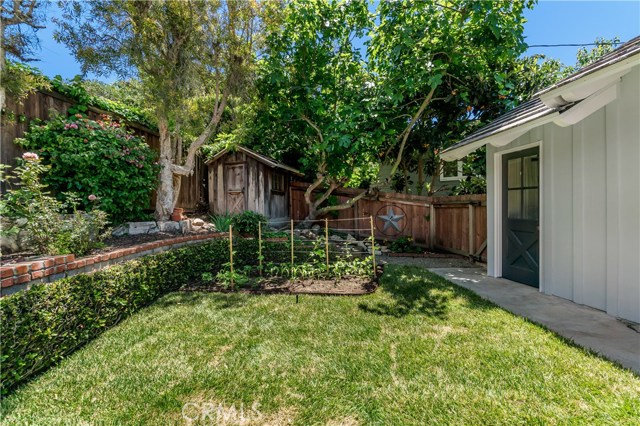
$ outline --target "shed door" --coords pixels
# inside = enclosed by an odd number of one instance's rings
[[[539,174],[539,152],[538,147],[506,155],[503,158],[503,220],[502,273],[503,277],[535,287],[539,287]]]
[[[245,201],[244,192],[245,194],[244,164],[237,164],[233,165],[226,165],[225,168],[226,190],[226,208],[228,213],[242,213],[245,209]]]

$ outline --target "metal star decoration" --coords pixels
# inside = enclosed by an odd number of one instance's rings
[[[382,232],[385,232],[389,227],[393,227],[400,233],[401,229],[398,222],[406,216],[403,214],[395,214],[393,207],[389,206],[387,210],[387,215],[379,215],[378,217],[384,222],[384,226]]]

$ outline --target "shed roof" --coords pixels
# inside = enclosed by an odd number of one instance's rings
[[[566,100],[561,97],[552,98],[555,94],[569,88],[579,80],[586,80],[591,77],[605,81],[602,77],[606,70],[616,64],[630,67],[636,65],[640,62],[636,56],[640,55],[640,35],[625,43],[615,50],[605,55],[598,60],[554,84],[536,93],[532,98],[483,127],[442,152],[443,159],[450,160],[461,157],[487,143],[488,138],[513,130],[512,134],[517,135],[516,129],[520,128],[524,130],[550,121],[572,108],[581,108],[582,99],[573,100],[568,95]],[[558,98],[562,100],[561,104],[557,103]],[[625,59],[627,63],[622,63]]]
[[[304,174],[298,170],[277,161],[267,156],[258,153],[250,149],[243,146],[237,146],[235,150],[242,152],[258,161],[271,167],[280,169],[299,176],[304,176]],[[204,163],[209,164],[219,159],[231,151],[228,149],[224,149],[217,154],[213,157]]]

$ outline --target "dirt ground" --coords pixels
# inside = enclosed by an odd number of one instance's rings
[[[261,294],[277,294],[281,293],[292,294],[348,295],[359,295],[372,293],[377,287],[377,280],[370,277],[345,277],[339,280],[335,279],[315,279],[293,280],[275,277],[276,278],[255,278],[249,283],[241,288],[237,289],[238,292]],[[220,286],[213,283],[195,283],[190,286],[183,288],[182,291],[231,292],[229,288]]]

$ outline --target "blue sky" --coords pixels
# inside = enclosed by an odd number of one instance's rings
[[[531,10],[526,11],[525,16],[528,21],[525,25],[526,42],[531,45],[542,44],[591,43],[598,37],[612,38],[617,35],[622,41],[626,41],[640,34],[640,0],[628,1],[541,1]],[[38,56],[40,60],[31,64],[41,69],[47,76],[61,75],[66,79],[80,73],[80,68],[67,48],[53,40],[53,23],[47,22],[47,28],[38,32],[41,48]],[[573,65],[578,47],[551,47],[547,48],[530,48],[527,54],[541,53],[560,60],[567,65]],[[48,16],[58,15],[57,6],[49,5]],[[107,78],[102,77],[102,81],[113,81],[115,77]]]

